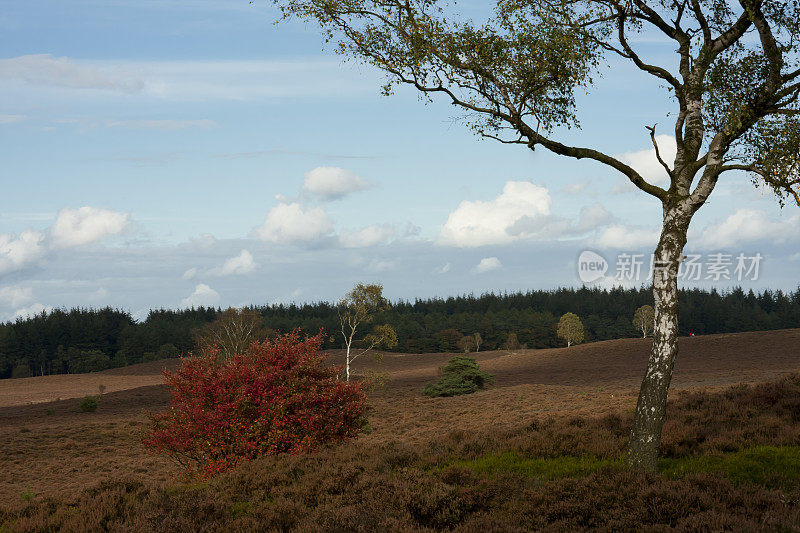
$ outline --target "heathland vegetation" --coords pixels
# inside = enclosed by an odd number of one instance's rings
[[[800,329],[771,332],[703,336],[683,339],[662,442],[658,474],[631,472],[621,465],[650,339],[627,339],[510,354],[506,350],[473,354],[481,368],[495,376],[491,384],[473,394],[431,399],[419,393],[452,358],[446,354],[416,356],[387,354],[379,364],[371,358],[358,359],[358,376],[368,368],[387,370],[393,378],[386,388],[367,392],[367,423],[355,440],[332,439],[311,453],[264,454],[209,479],[179,480],[183,468],[160,454],[150,454],[140,439],[152,427],[142,411],[165,412],[181,407],[163,386],[104,393],[95,412],[81,412],[77,399],[0,408],[0,467],[7,475],[0,487],[0,531],[193,531],[198,530],[385,531],[672,530],[795,531],[800,523],[800,375],[790,372],[780,378],[768,378],[796,366]],[[230,387],[228,398],[246,408],[207,427],[209,435],[228,435],[237,421],[270,419],[267,406],[247,401],[245,387]],[[293,374],[289,364],[281,377],[271,370],[230,372],[241,363],[213,358],[222,366],[217,377],[252,383],[310,384],[309,380],[282,379]],[[273,440],[291,446],[304,426],[289,425],[287,432],[276,432]],[[283,395],[279,412],[304,415]],[[149,367],[157,374],[163,365],[159,361],[124,370],[134,373]],[[63,377],[51,376],[29,380],[26,387],[36,387]],[[210,425],[178,425],[196,434]],[[284,351],[272,363],[296,358]],[[101,380],[121,370],[92,374]],[[215,404],[221,411],[233,405],[226,400]],[[271,434],[268,425],[246,425]],[[231,447],[240,445],[224,437],[219,442]],[[217,389],[197,387],[204,395]],[[51,475],[66,469],[68,476]]]
[[[374,314],[375,324],[390,324],[396,333],[397,345],[388,350],[406,353],[453,352],[504,349],[511,345],[541,348],[562,346],[566,343],[557,336],[557,324],[563,314],[571,312],[579,316],[584,328],[584,342],[642,336],[641,330],[633,324],[634,310],[653,303],[650,291],[644,288],[607,290],[582,288],[507,294],[493,294],[397,302]],[[126,312],[107,308],[98,310],[86,309],[58,310],[0,325],[0,378],[55,374],[89,372],[171,357],[193,350],[199,338],[209,338],[205,328],[224,312],[218,309],[153,310],[143,322],[137,322]],[[770,291],[755,293],[738,289],[727,292],[693,289],[681,291],[680,331],[682,335],[782,329],[800,327],[800,288],[794,292]],[[323,329],[327,334],[323,349],[343,348],[337,305],[325,302],[300,305],[272,305],[252,308],[260,318],[259,332],[289,332],[296,328],[313,335]]]

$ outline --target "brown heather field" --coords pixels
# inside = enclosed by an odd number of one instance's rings
[[[495,375],[495,384],[487,390],[463,397],[430,399],[419,395],[422,387],[450,357],[446,354],[406,355],[386,354],[380,364],[360,359],[355,366],[388,372],[392,379],[387,388],[370,393],[370,432],[349,444],[305,456],[264,458],[206,483],[182,483],[178,469],[164,457],[149,455],[139,442],[147,421],[144,412],[166,408],[169,394],[160,384],[162,368],[177,361],[150,363],[88,375],[43,377],[0,381],[0,531],[74,530],[155,531],[317,531],[399,531],[670,530],[800,531],[800,329],[682,338],[664,436],[662,475],[629,474],[619,468],[639,381],[646,365],[649,341],[631,339],[593,343],[570,348],[477,353],[481,368]],[[96,393],[99,384],[107,386],[96,413],[81,413],[77,398]]]

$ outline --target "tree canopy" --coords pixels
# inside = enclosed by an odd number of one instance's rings
[[[390,75],[383,91],[389,94],[395,84],[409,84],[428,96],[440,94],[465,112],[465,118],[479,135],[532,148],[539,146],[563,156],[592,159],[618,170],[640,189],[664,201],[682,199],[695,209],[706,201],[721,173],[736,170],[749,171],[757,184],[769,186],[783,202],[787,197],[800,204],[800,107],[800,62],[795,45],[800,37],[800,5],[796,1],[638,0],[511,0],[498,2],[492,15],[482,22],[457,17],[452,3],[436,0],[274,0],[285,16],[317,21],[339,52],[374,65]],[[580,127],[575,93],[589,91],[611,56],[620,57],[663,84],[678,107],[674,130],[679,155],[672,166],[661,158],[653,126],[648,128],[659,159],[671,178],[668,189],[647,182],[633,167],[594,148],[564,145],[554,138],[560,128]],[[641,37],[662,37],[675,44],[676,64],[653,65],[636,50],[636,40]]]

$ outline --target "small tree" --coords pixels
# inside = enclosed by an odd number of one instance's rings
[[[255,309],[249,308],[236,309],[230,308],[223,312],[212,322],[196,330],[194,335],[196,346],[201,350],[212,346],[216,348],[217,356],[223,359],[228,359],[234,356],[246,353],[253,342],[266,340],[268,330],[264,329],[262,318]]]
[[[633,319],[633,324],[638,330],[642,332],[643,339],[653,332],[655,315],[653,307],[649,305],[644,305],[636,310]]]
[[[468,353],[474,350],[476,346],[475,338],[471,335],[467,335],[461,337],[458,341],[458,346],[464,353]]]
[[[638,189],[661,203],[662,225],[653,258],[654,338],[636,409],[624,464],[632,468],[655,472],[669,389],[678,348],[678,272],[692,218],[708,201],[716,186],[733,172],[747,172],[754,183],[775,192],[781,205],[788,199],[800,206],[800,4],[795,0],[684,1],[608,0],[512,0],[495,2],[494,13],[471,17],[460,15],[450,2],[435,0],[274,0],[285,15],[318,24],[327,41],[334,41],[337,51],[372,65],[389,74],[383,93],[390,94],[396,84],[407,84],[428,97],[440,95],[466,114],[464,122],[483,137],[532,150],[541,148],[563,157],[593,161],[617,172]],[[656,125],[645,125],[657,161],[669,180],[664,184],[649,180],[624,159],[604,152],[603,140],[593,147],[566,143],[569,129],[580,126],[579,110],[612,56],[637,69],[643,78],[657,82],[672,105],[671,129],[675,145],[675,157],[667,157],[665,146],[656,135]],[[673,55],[653,54],[642,45],[655,37],[667,40]],[[614,102],[618,122],[636,115],[623,97]]]
[[[98,401],[96,397],[92,396],[85,396],[79,403],[79,407],[82,412],[93,412],[97,410],[98,405]]]
[[[170,343],[167,343],[160,346],[157,354],[160,359],[178,358],[180,356],[180,352],[175,345]]]
[[[513,352],[521,347],[517,336],[515,332],[509,332],[506,339],[504,347],[507,352]]]
[[[222,360],[214,349],[186,359],[176,372],[164,371],[167,384],[171,389],[173,407],[169,410],[152,416],[152,429],[143,441],[146,446],[169,455],[183,467],[187,475],[198,474],[205,479],[258,456],[311,451],[325,444],[339,442],[356,436],[361,428],[365,411],[365,396],[360,383],[343,383],[337,379],[337,369],[325,364],[325,354],[320,352],[323,334],[302,339],[294,332],[270,341],[252,343],[245,352]]]
[[[359,283],[337,303],[337,308],[341,331],[346,348],[345,361],[345,373],[346,381],[349,381],[351,364],[355,359],[378,347],[391,348],[397,346],[397,335],[393,328],[387,324],[374,326],[371,332],[362,338],[361,349],[357,353],[353,351],[354,343],[359,329],[373,321],[376,313],[389,309],[389,302],[382,294],[383,286],[379,284],[365,284]]]
[[[443,368],[441,377],[435,382],[430,383],[423,389],[423,394],[430,397],[451,396],[474,393],[493,381],[493,376],[480,370],[475,359],[469,357],[457,356],[450,359],[448,365]]]
[[[558,336],[566,341],[569,348],[572,344],[578,344],[584,340],[584,327],[579,317],[573,313],[565,313],[559,321],[557,331]]]
[[[476,352],[479,352],[481,344],[482,344],[483,340],[480,334],[481,333],[476,332],[474,335],[475,342],[476,348]]]
[[[459,331],[453,328],[446,328],[448,329],[441,330],[438,335],[439,343],[439,350],[443,352],[453,352],[461,348],[460,340],[464,337]]]

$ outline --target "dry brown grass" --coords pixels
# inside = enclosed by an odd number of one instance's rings
[[[750,498],[763,512],[785,525],[793,523],[797,505],[781,503],[782,494],[753,488],[743,493],[715,477],[686,482],[613,474],[557,482],[544,491],[522,479],[481,480],[457,469],[434,475],[428,470],[441,461],[512,451],[542,455],[591,453],[603,458],[620,455],[647,356],[649,340],[621,340],[561,349],[482,353],[477,356],[482,368],[496,375],[496,386],[469,396],[430,399],[419,392],[447,360],[449,355],[386,355],[379,368],[393,375],[388,389],[371,393],[371,431],[350,445],[304,458],[267,459],[215,482],[214,491],[174,490],[178,469],[163,457],[148,455],[139,442],[147,410],[162,410],[169,402],[164,387],[137,385],[160,373],[161,364],[82,376],[61,376],[19,380],[6,387],[32,387],[26,395],[44,394],[48,379],[101,380],[108,388],[96,413],[81,413],[76,399],[0,407],[0,472],[0,506],[20,529],[57,528],[122,525],[141,530],[157,524],[166,530],[200,525],[194,519],[200,512],[210,527],[245,530],[259,522],[279,529],[283,519],[289,527],[334,530],[361,516],[367,530],[393,527],[419,529],[457,526],[463,530],[499,530],[521,512],[527,527],[593,527],[581,518],[606,505],[602,492],[617,487],[637,503],[627,510],[618,509],[621,531],[643,519],[656,502],[685,501],[695,514],[668,518],[688,530],[700,514],[722,526],[753,525],[734,511],[737,499]],[[800,330],[682,338],[665,438],[665,451],[674,457],[696,452],[715,453],[755,444],[800,444],[800,378],[795,377],[754,388],[721,390],[733,384],[759,382],[800,369]],[[337,476],[351,480],[354,493],[367,502],[339,505],[348,496]],[[98,519],[68,517],[69,509],[91,509]],[[82,383],[71,388],[76,397],[97,392],[95,382],[87,392]],[[115,391],[110,377],[120,377],[131,389]],[[551,507],[561,508],[564,516],[537,517]],[[231,517],[237,501],[252,502]],[[652,486],[650,501],[635,491]],[[509,498],[508,491],[524,495],[528,503]],[[363,362],[361,368],[377,368],[373,362]],[[371,508],[377,505],[385,508],[383,515]],[[585,495],[583,501],[573,498],[577,491]]]

